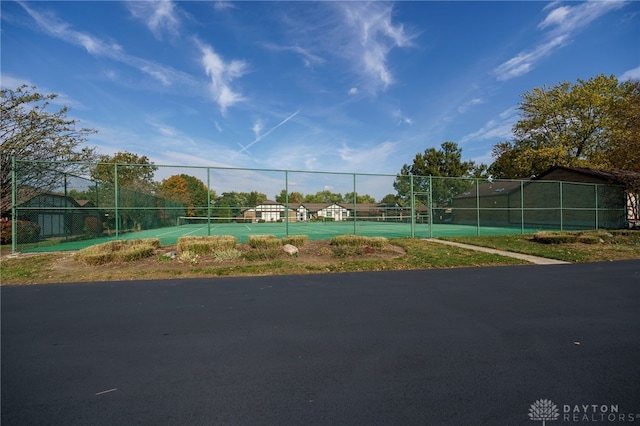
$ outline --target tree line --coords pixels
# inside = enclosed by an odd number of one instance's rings
[[[445,141],[437,148],[431,147],[415,155],[413,162],[402,166],[394,183],[395,194],[388,194],[379,202],[408,204],[410,186],[414,185],[414,192],[430,190],[435,202],[443,201],[460,190],[454,182],[440,179],[429,181],[424,177],[488,177],[510,179],[527,178],[538,174],[553,166],[563,166],[640,172],[640,81],[632,80],[621,82],[614,76],[599,75],[588,80],[578,80],[574,83],[565,82],[549,87],[537,87],[523,94],[518,105],[519,118],[512,130],[513,138],[493,145],[493,163],[489,165],[463,160],[461,147],[454,141]],[[206,215],[201,206],[214,205],[221,210],[227,206],[229,215],[236,214],[239,207],[259,204],[267,199],[267,195],[256,192],[225,192],[218,195],[197,178],[184,174],[174,175],[159,183],[152,180],[157,167],[147,157],[128,152],[119,152],[112,156],[99,155],[94,148],[86,146],[87,137],[96,130],[79,127],[78,121],[67,118],[68,107],[50,112],[50,104],[58,95],[39,93],[35,87],[23,85],[15,89],[1,89],[0,121],[0,216],[9,214],[11,199],[11,159],[53,161],[45,168],[34,163],[21,170],[19,185],[24,188],[37,187],[44,189],[45,181],[52,189],[59,184],[58,178],[64,173],[88,173],[99,182],[113,182],[115,178],[113,164],[118,162],[118,185],[137,191],[154,194],[183,204],[191,216]],[[276,201],[318,203],[337,202],[375,203],[375,199],[367,194],[343,194],[321,191],[314,194],[288,193],[284,189],[274,196]]]

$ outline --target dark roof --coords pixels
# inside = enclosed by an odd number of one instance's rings
[[[478,196],[483,197],[505,195],[509,194],[520,189],[521,181],[494,180],[494,181],[477,185],[479,186],[474,185],[466,191],[453,197],[457,199],[464,198],[474,198]],[[525,183],[529,183],[526,180]]]
[[[546,176],[557,170],[562,170],[593,177],[608,181],[612,183],[624,184],[631,180],[636,180],[640,179],[640,172],[620,170],[607,170],[599,169],[583,168],[560,166],[554,166],[534,177],[535,180],[541,180]]]

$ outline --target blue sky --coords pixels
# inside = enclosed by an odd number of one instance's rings
[[[99,131],[88,140],[104,155],[126,150],[147,156],[157,164],[193,165],[365,173],[397,173],[406,162],[410,164],[416,154],[449,140],[460,144],[464,159],[490,163],[493,144],[510,138],[512,126],[518,118],[516,107],[522,94],[536,87],[590,78],[602,73],[623,79],[640,78],[640,2],[407,1],[403,2],[213,2],[205,1],[81,2],[1,2],[1,85],[12,89],[23,83],[34,85],[42,92],[59,94],[59,103],[71,107],[70,116]]]

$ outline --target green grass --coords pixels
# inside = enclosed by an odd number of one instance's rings
[[[19,258],[8,258],[3,260],[0,264],[0,281],[2,284],[11,283],[17,283],[32,282],[43,279],[51,269],[51,267],[58,257],[56,254],[45,254],[43,255],[31,256]]]
[[[459,237],[441,238],[446,240],[503,250],[560,260],[571,262],[586,262],[640,258],[640,231],[590,231],[545,233],[518,235],[496,236]]]

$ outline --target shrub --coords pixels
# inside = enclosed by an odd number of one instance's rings
[[[338,258],[343,257],[355,256],[363,254],[363,246],[344,245],[340,245],[333,248],[333,256]]]
[[[107,263],[128,262],[138,260],[152,256],[159,245],[159,239],[155,238],[149,239],[142,239],[126,241],[121,240],[117,240],[91,246],[84,249],[80,250],[74,254],[74,259],[93,266],[107,264]]]
[[[331,244],[337,246],[361,246],[359,247],[367,246],[382,249],[387,243],[389,239],[382,237],[370,237],[354,235],[339,235],[341,236],[336,236],[331,239]]]
[[[249,261],[272,260],[283,256],[284,254],[279,244],[278,247],[252,249],[242,254],[243,258]]]
[[[187,251],[201,255],[212,254],[218,251],[230,250],[236,248],[236,238],[229,235],[222,236],[195,236],[179,237],[176,250],[180,253]]]
[[[39,224],[34,222],[21,220],[16,220],[16,227],[18,241],[16,243],[26,243],[35,242],[39,240],[41,228]],[[4,218],[0,220],[0,244],[12,244],[12,219]]]
[[[225,250],[222,250],[214,252],[214,257],[215,261],[220,262],[228,261],[233,260],[240,258],[242,254],[239,250],[235,249],[229,249]]]
[[[371,237],[352,235],[341,235],[331,238],[331,244],[333,247],[333,255],[336,257],[344,257],[360,255],[366,252],[367,253],[375,252],[376,249],[383,249],[389,240],[383,237]]]
[[[576,232],[554,232],[545,231],[534,234],[533,241],[545,244],[566,244],[573,243],[596,244],[612,240],[613,234],[608,232],[598,231]]]
[[[287,236],[282,239],[282,245],[290,244],[293,245],[297,247],[301,247],[306,243],[308,239],[308,235],[289,235],[291,236]]]
[[[575,234],[567,233],[549,232],[547,231],[538,232],[533,235],[533,241],[545,244],[554,244],[573,243],[577,241],[577,237]]]
[[[248,242],[249,246],[255,249],[273,249],[278,248],[282,245],[281,241],[276,238],[275,236],[271,235],[254,235],[250,236]]]
[[[98,218],[94,216],[86,216],[84,222],[84,228],[85,232],[91,236],[101,235],[103,231],[102,224]]]
[[[178,255],[178,261],[181,263],[188,263],[192,265],[194,265],[198,264],[199,260],[199,254],[187,250],[182,252]]]

